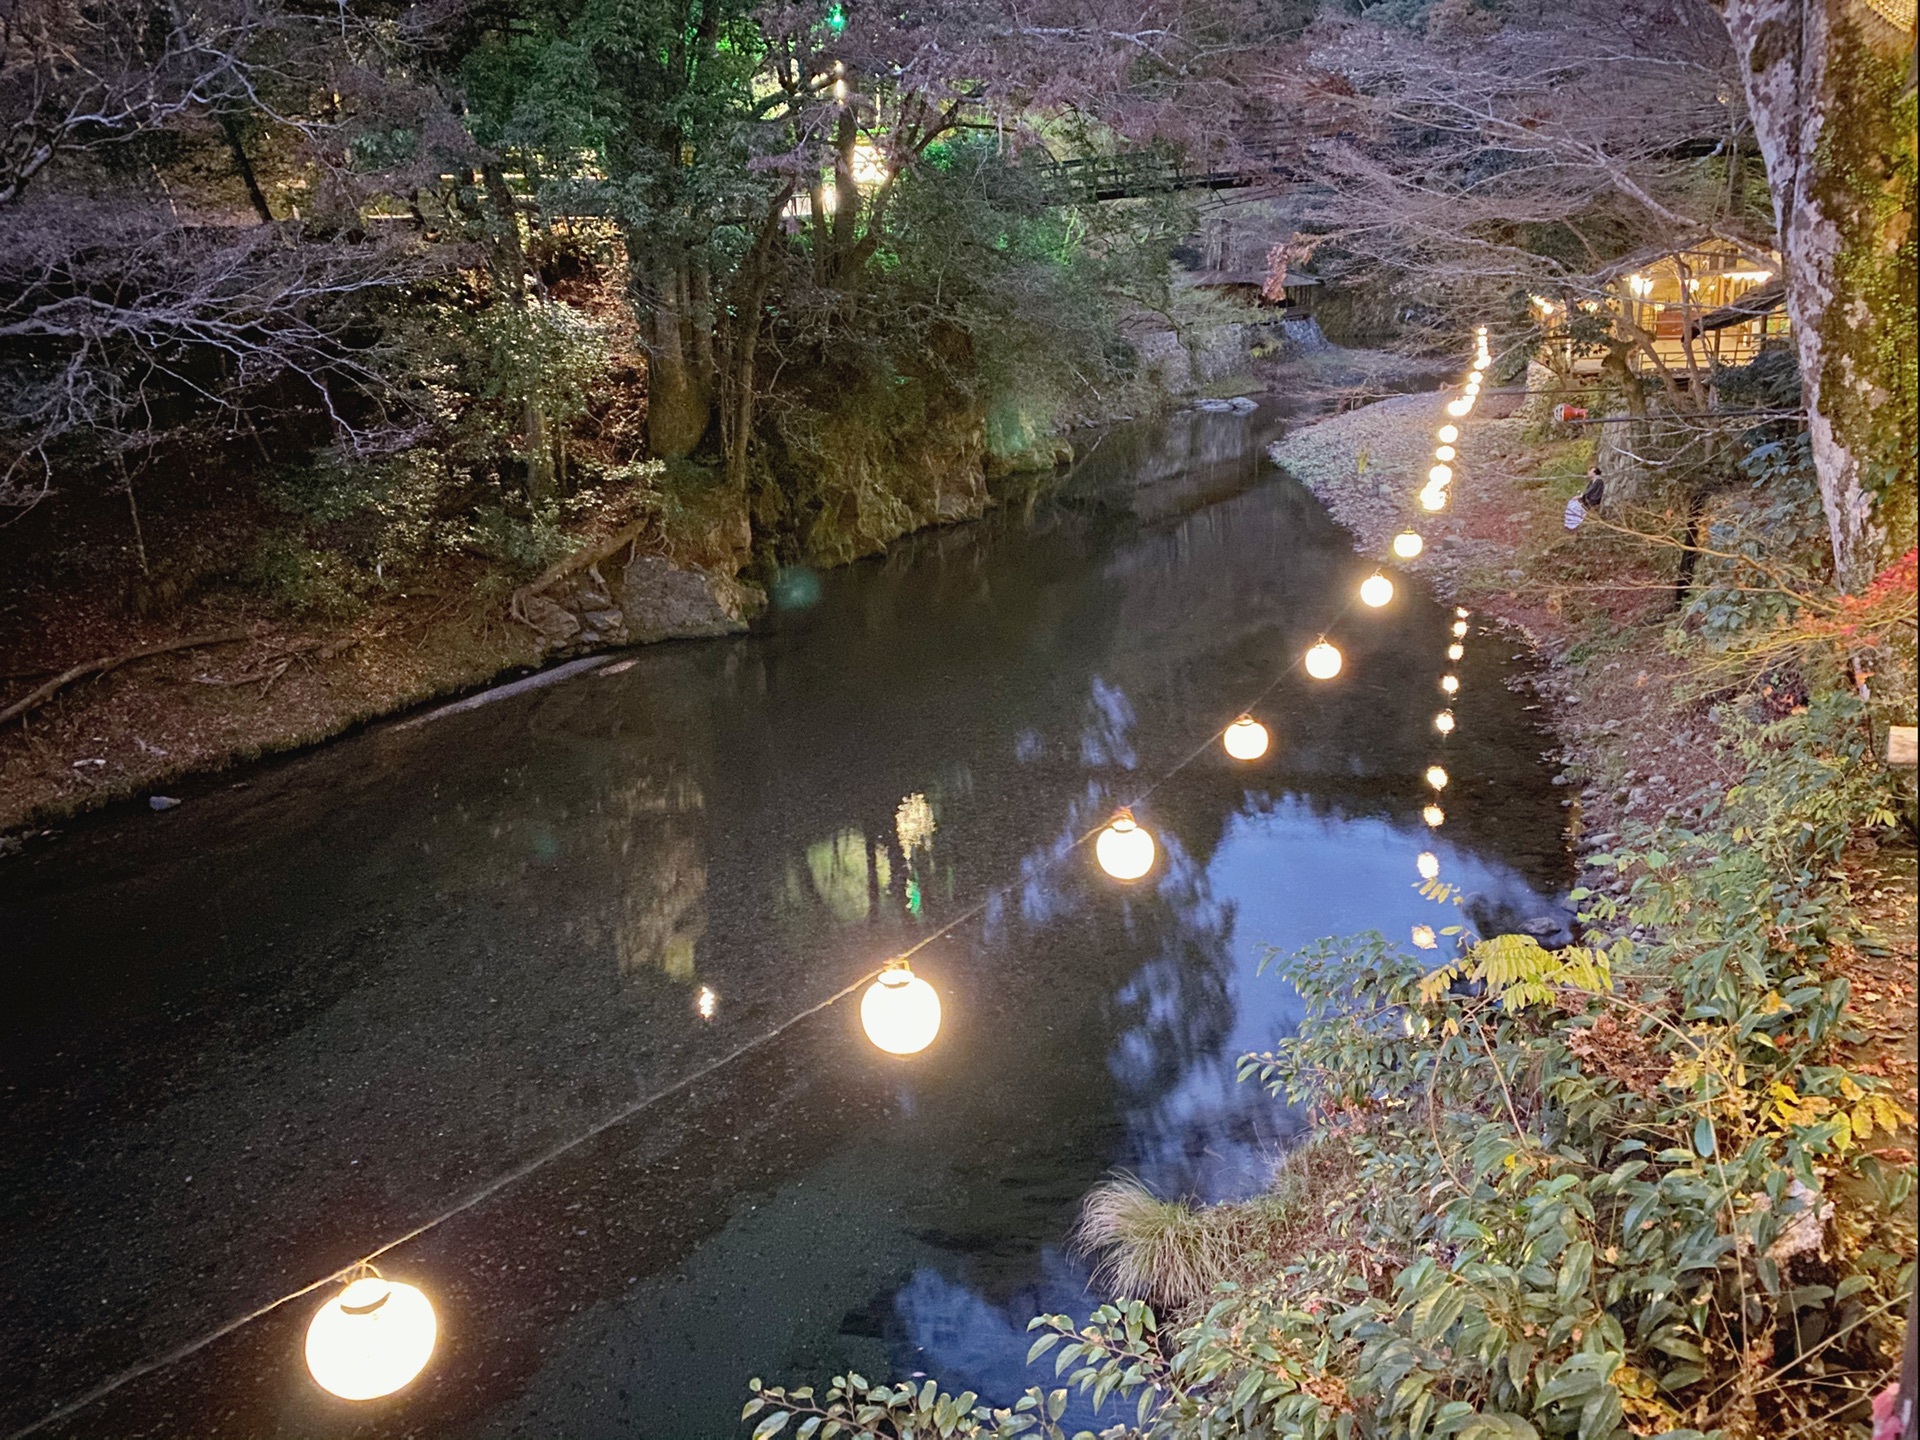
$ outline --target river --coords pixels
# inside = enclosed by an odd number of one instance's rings
[[[920,535],[844,571],[783,576],[777,609],[747,637],[655,646],[557,684],[204,780],[174,812],[111,811],[0,865],[0,1080],[7,1096],[0,1173],[0,1434],[352,1260],[570,1137],[722,1059],[985,899],[986,909],[915,959],[944,1001],[935,1045],[908,1061],[875,1051],[846,1000],[751,1048],[382,1259],[434,1297],[442,1336],[429,1369],[397,1398],[355,1406],[319,1392],[299,1359],[312,1297],[280,1308],[46,1429],[68,1437],[503,1436],[690,1440],[733,1435],[747,1377],[805,1384],[852,1365],[875,1379],[926,1373],[1000,1401],[1019,1393],[1031,1314],[1088,1307],[1084,1269],[1062,1246],[1082,1195],[1118,1167],[1167,1194],[1226,1199],[1258,1189],[1296,1130],[1293,1116],[1233,1073],[1238,1054],[1270,1046],[1298,1014],[1288,987],[1254,972],[1266,947],[1459,919],[1417,893],[1416,855],[1433,851],[1445,880],[1524,917],[1569,883],[1564,818],[1510,640],[1470,623],[1460,664],[1445,660],[1455,613],[1407,583],[1383,612],[1349,603],[1368,567],[1312,497],[1261,458],[1287,411],[1252,415],[1190,414],[1110,432],[1064,482],[981,523]],[[1261,707],[1275,751],[1253,767],[1207,751],[1140,810],[1163,848],[1153,877],[1123,889],[1066,843],[1184,756],[1327,629],[1346,655],[1335,682],[1288,676]],[[1435,761],[1451,775],[1437,833],[1420,818]],[[1461,677],[1452,736],[1434,732],[1445,672]],[[929,842],[902,850],[901,808],[934,822]]]

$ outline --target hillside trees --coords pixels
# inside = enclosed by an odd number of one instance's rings
[[[1329,26],[1317,36],[1306,65],[1273,83],[1334,106],[1345,132],[1315,147],[1331,196],[1317,211],[1323,243],[1421,290],[1449,311],[1488,313],[1529,292],[1557,301],[1561,314],[1610,300],[1617,273],[1706,238],[1729,241],[1763,262],[1771,231],[1725,27],[1696,0],[1636,0],[1620,6],[1577,1],[1570,13],[1521,11],[1495,31],[1415,36],[1362,21]],[[1608,340],[1660,366],[1651,337],[1615,315]]]
[[[1536,294],[1555,303],[1552,313],[1527,315],[1529,338],[1571,338],[1608,351],[1607,372],[1639,403],[1625,357],[1635,354],[1676,404],[1698,404],[1712,375],[1705,356],[1663,360],[1650,335],[1612,302],[1620,275],[1703,240],[1726,242],[1766,269],[1780,251],[1838,579],[1856,589],[1910,540],[1914,519],[1914,96],[1903,39],[1868,6],[1727,3],[1718,14],[1701,0],[1632,0],[1622,5],[1577,2],[1570,7],[1520,7],[1472,24],[1433,15],[1423,36],[1371,20],[1330,22],[1310,39],[1308,60],[1268,77],[1276,92],[1334,109],[1346,132],[1315,147],[1331,194],[1316,223],[1318,243],[1455,311],[1488,311]]]
[[[480,24],[478,10],[463,17],[469,48],[457,71],[477,136],[530,181],[537,212],[598,215],[619,231],[650,363],[649,440],[655,455],[678,458],[711,443],[733,484],[744,481],[773,314],[817,343],[858,327],[900,266],[895,219],[903,192],[929,177],[927,159],[967,134],[992,133],[998,162],[1015,168],[1042,128],[1069,116],[1116,134],[1151,135],[1193,96],[1168,81],[1192,46],[1181,32],[1185,6],[1155,5],[1122,29],[1066,6],[1038,16],[987,0],[885,9],[770,0],[658,0],[640,7],[585,0],[519,13],[511,24]]]
[[[122,474],[191,425],[251,426],[270,395],[274,427],[309,439],[332,432],[362,454],[392,449],[419,432],[419,416],[401,381],[405,359],[372,317],[438,265],[414,236],[366,223],[381,199],[417,187],[419,159],[466,143],[424,93],[386,65],[377,34],[360,24],[305,15],[274,0],[220,0],[135,9],[15,0],[0,24],[0,387],[5,446],[0,505],[32,504],[61,471],[105,466]],[[267,142],[302,172],[306,217],[273,208],[248,147]],[[387,162],[377,141],[401,128],[410,134],[405,164]]]

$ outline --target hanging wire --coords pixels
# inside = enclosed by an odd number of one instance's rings
[[[250,1324],[306,1296],[371,1267],[373,1261],[420,1238],[638,1114],[720,1070],[876,980],[887,969],[913,957],[975,919],[1026,879],[1025,875],[989,889],[980,899],[904,950],[823,999],[675,1081],[607,1115],[583,1131],[499,1175],[411,1229],[317,1279],[261,1305],[161,1355],[127,1368],[8,1435],[7,1440],[22,1440],[85,1409],[133,1381],[179,1363]],[[1166,770],[1121,809],[1142,805],[1157,791],[1220,741],[1227,727],[1223,724]],[[1246,704],[1233,712],[1234,718],[1252,712],[1303,663],[1297,655]],[[1104,819],[1040,862],[1046,869],[1056,865],[1098,836],[1108,823]],[[1351,596],[1325,628],[1336,628],[1354,608]]]

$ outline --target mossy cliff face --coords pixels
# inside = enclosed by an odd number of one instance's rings
[[[1816,464],[1840,585],[1857,590],[1892,557],[1914,544],[1916,486],[1915,274],[1920,265],[1915,233],[1915,97],[1909,82],[1912,40],[1859,0],[1724,0],[1723,11],[1744,63],[1748,102],[1772,191]]]

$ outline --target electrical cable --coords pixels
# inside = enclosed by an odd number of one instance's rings
[[[659,1090],[635,1100],[595,1122],[591,1126],[486,1182],[457,1202],[347,1264],[259,1306],[155,1358],[134,1364],[8,1435],[7,1440],[23,1440],[87,1408],[131,1382],[185,1360],[231,1334],[289,1304],[350,1275],[467,1212],[595,1138],[723,1068],[869,984],[890,967],[908,960],[978,917],[1027,877],[991,887],[979,900],[901,952],[830,995]],[[1217,743],[1227,727],[1221,726],[1165,771],[1122,809],[1140,805]],[[1109,823],[1104,820],[1040,862],[1049,869],[1095,838]],[[1295,657],[1236,715],[1251,713],[1301,665],[1301,657]],[[1334,629],[1353,610],[1354,600],[1350,597],[1325,628]]]

